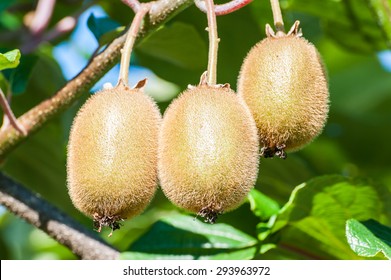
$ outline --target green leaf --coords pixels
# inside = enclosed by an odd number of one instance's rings
[[[363,52],[373,52],[391,47],[391,24],[389,20],[391,13],[391,0],[384,1],[380,0],[355,0],[339,1],[329,0],[321,1],[299,0],[291,0],[286,3],[285,7],[287,10],[308,13],[320,18],[327,34],[335,40],[341,45],[351,50]],[[303,25],[303,33],[306,34],[306,29]]]
[[[207,46],[193,26],[180,22],[174,22],[173,24],[164,26],[149,37],[144,39],[137,47],[138,51],[149,56],[160,59],[180,67],[193,70],[196,69],[202,70],[206,67],[207,55]]]
[[[226,224],[216,224],[214,225],[206,224],[190,216],[177,214],[166,217],[155,223],[149,231],[131,245],[130,250],[131,251],[122,256],[130,258],[137,258],[137,256],[144,258],[161,258],[165,257],[170,258],[212,259],[213,258],[222,259],[243,258],[251,259],[256,252],[256,248],[251,248],[257,244],[257,240],[250,236]]]
[[[0,72],[0,89],[2,89],[4,93],[7,93],[8,91],[9,86],[9,82],[7,80],[4,76],[3,73]]]
[[[16,2],[16,0],[2,0],[0,3],[0,12],[2,12],[8,8],[10,6]]]
[[[381,29],[382,29],[384,36],[387,41],[388,48],[389,47],[391,47],[391,23],[390,19],[391,15],[391,1],[377,0],[369,0],[369,7],[370,7],[378,22],[377,22]]]
[[[11,88],[12,95],[15,96],[23,94],[25,92],[33,70],[38,60],[38,56],[31,54],[32,55],[27,55],[23,57],[23,59],[20,64],[16,69],[8,69],[3,72],[9,81]]]
[[[346,224],[346,234],[348,242],[353,251],[357,253],[360,256],[369,257],[373,257],[381,252],[389,259],[391,259],[391,228],[383,225],[374,220],[370,220],[362,222],[360,222],[354,219],[349,219]]]
[[[118,26],[118,27],[101,35],[101,36],[98,42],[100,46],[103,46],[109,43],[116,38],[125,30],[125,26]]]
[[[15,68],[19,65],[21,54],[19,50],[17,49],[16,49],[3,54],[0,53],[0,71],[6,69]]]
[[[165,58],[156,45],[153,52],[143,53],[144,47],[143,42],[136,47],[136,52],[138,61],[141,65],[150,69],[158,76],[168,81],[175,83],[183,89],[190,84],[194,85],[198,84],[201,74],[206,70],[207,66],[208,33],[204,30],[207,26],[207,22],[205,17],[200,17],[199,10],[194,4],[184,11],[175,16],[175,20],[168,22],[165,28],[170,28],[175,24],[186,25],[188,30],[192,32],[182,32],[177,35],[172,31],[172,37],[164,45],[170,44],[171,52],[175,55],[181,53],[187,63]],[[264,18],[263,14],[252,15],[250,8],[256,1],[251,5],[249,5],[226,17],[218,17],[219,35],[221,41],[219,45],[218,62],[218,83],[230,83],[231,88],[235,88],[240,67],[246,54],[252,46],[263,38],[262,33],[265,26],[259,27],[255,18]],[[144,40],[151,39],[163,30],[160,30]],[[194,47],[198,45],[203,48],[196,50]],[[188,48],[187,52],[182,46]]]
[[[289,160],[275,159],[272,160],[264,159],[264,165],[262,158],[261,172],[256,184],[256,188],[262,191],[262,193],[274,200],[280,205],[283,205],[290,197],[292,190],[292,185],[297,185],[304,181],[306,181],[317,175],[311,170],[306,162],[296,153],[291,153],[289,156]]]
[[[291,251],[299,252],[302,258],[325,258],[354,259],[358,257],[351,250],[345,238],[345,226],[346,220],[353,218],[360,220],[375,219],[387,222],[391,222],[391,200],[390,193],[387,188],[367,181],[350,179],[337,175],[315,178],[295,188],[287,204],[282,208],[273,228],[273,232],[279,236],[280,246]]]
[[[255,189],[252,189],[248,195],[248,199],[250,204],[251,209],[255,215],[259,217],[262,220],[266,220],[268,219],[279,212],[280,208],[277,202]]]
[[[195,256],[190,254],[175,255],[161,254],[144,253],[138,252],[125,252],[120,255],[120,259],[131,260],[191,260],[195,259]],[[197,257],[198,260],[248,260],[253,258],[256,253],[256,247],[249,247],[251,248],[242,249],[230,252],[220,253],[213,255],[205,255]]]
[[[124,29],[124,27],[119,25],[120,24],[108,17],[96,17],[92,12],[91,15],[88,17],[87,24],[88,27],[95,37],[99,44],[99,46],[102,46],[108,43],[120,34]]]

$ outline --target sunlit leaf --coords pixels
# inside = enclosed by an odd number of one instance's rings
[[[280,208],[277,202],[255,189],[252,189],[248,195],[248,199],[250,204],[251,209],[255,215],[259,217],[262,220],[266,220],[268,219],[279,212]]]
[[[240,255],[249,259],[254,256],[256,249],[249,248],[257,245],[257,240],[250,236],[226,224],[213,224],[215,225],[206,224],[190,216],[182,215],[178,214],[166,217],[155,223],[149,231],[132,244],[129,249],[132,253],[126,253],[129,258],[143,257],[158,258],[163,255],[169,258],[190,258],[195,259],[206,258],[210,259],[215,258],[223,259],[236,258]],[[136,254],[143,253],[140,255]]]
[[[5,54],[0,53],[0,71],[6,69],[16,68],[19,65],[20,61],[21,54],[19,50],[17,49],[11,51],[4,53]]]
[[[346,224],[346,234],[348,242],[353,251],[357,253],[360,256],[369,257],[373,257],[377,255],[381,252],[389,259],[391,259],[391,228],[383,225],[374,220],[370,220],[362,222],[360,222],[354,219],[349,219]]]
[[[172,254],[156,254],[152,253],[130,252],[125,252],[120,255],[120,259],[135,260],[191,260],[195,259],[202,260],[248,260],[253,258],[256,253],[256,247],[251,247],[246,249],[241,249],[230,252],[219,253],[214,255],[206,255],[196,256],[189,254],[184,254],[178,255]]]
[[[273,228],[273,232],[278,234],[281,241],[280,246],[299,252],[310,258],[330,258],[353,259],[358,258],[350,249],[345,237],[345,224],[347,220],[353,218],[361,220],[376,219],[389,222],[391,219],[390,210],[391,199],[389,191],[384,187],[365,180],[355,180],[336,175],[315,178],[297,187],[293,192],[287,204],[282,208]]]

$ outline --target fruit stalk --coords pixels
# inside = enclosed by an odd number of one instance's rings
[[[207,82],[208,85],[216,85],[217,68],[218,46],[220,40],[218,37],[217,29],[216,16],[214,9],[214,4],[213,0],[205,0],[207,11],[208,26],[209,38],[209,54],[208,59]]]
[[[279,2],[279,0],[270,0],[273,16],[275,28],[276,30],[276,34],[279,35],[279,33],[285,33],[284,24],[280,7]]]
[[[126,86],[128,85],[129,66],[132,50],[140,29],[141,23],[146,15],[150,9],[150,4],[142,4],[137,11],[129,29],[127,35],[125,43],[122,52],[118,85],[122,83]]]
[[[242,8],[253,1],[254,0],[233,0],[224,4],[214,5],[214,9],[216,16],[226,15],[231,13]],[[195,0],[195,4],[202,12],[207,13],[206,5],[204,0]],[[122,0],[125,1],[127,0]]]
[[[0,129],[6,128],[6,120],[20,133],[25,136],[27,133],[24,127],[18,121],[15,117],[6,97],[5,96],[1,88],[0,89],[0,105],[4,112],[4,120],[3,127]]]

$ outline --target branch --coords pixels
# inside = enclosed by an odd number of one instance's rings
[[[254,0],[231,0],[230,2],[223,4],[218,5],[214,5],[214,9],[216,16],[219,16],[228,14],[240,9],[241,8],[252,2]],[[206,2],[205,0],[195,0],[195,4],[202,12],[207,13]]]
[[[71,249],[74,254],[83,259],[118,259],[120,253],[109,245],[95,233],[81,225],[54,206],[41,198],[10,178],[0,172],[0,204],[3,204],[10,211],[17,215],[36,227],[42,230],[59,242]]]
[[[39,130],[45,124],[53,118],[61,113],[67,108],[84,93],[88,91],[102,76],[118,62],[121,50],[125,41],[126,34],[116,39],[101,53],[92,59],[90,63],[85,67],[83,71],[70,81],[52,97],[42,102],[18,118],[18,122],[26,129],[28,135],[22,135],[16,131],[13,127],[9,127],[0,133],[0,159],[4,158],[9,152],[33,133]],[[151,9],[146,22],[140,33],[138,40],[151,32],[175,15],[192,4],[194,0],[160,0],[151,3]]]

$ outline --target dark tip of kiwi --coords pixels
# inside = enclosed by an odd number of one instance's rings
[[[222,214],[224,212],[222,211],[217,211],[214,209],[208,206],[203,208],[197,213],[197,216],[203,217],[205,222],[212,224],[214,224],[217,220],[218,216]]]
[[[111,232],[108,237],[110,237],[115,230],[119,229],[123,225],[118,221],[124,221],[124,219],[117,215],[111,216],[105,216],[100,215],[96,212],[93,216],[93,224],[94,230],[98,231],[96,232],[101,232],[102,227],[107,227],[111,228]]]
[[[262,147],[261,150],[261,156],[265,158],[273,158],[274,156],[278,157],[282,159],[286,159],[287,158],[287,154],[284,149],[285,149],[286,146],[283,144],[282,145],[278,145],[273,147]]]

